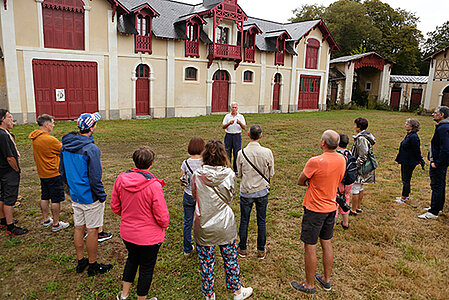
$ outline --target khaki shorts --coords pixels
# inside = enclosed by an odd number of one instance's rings
[[[103,221],[105,206],[104,202],[97,201],[91,204],[82,204],[72,201],[72,207],[74,212],[73,216],[74,220],[74,226],[81,226],[86,225],[86,228],[97,228],[103,226]]]

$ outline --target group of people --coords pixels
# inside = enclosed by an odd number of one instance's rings
[[[188,145],[189,158],[182,162],[180,183],[185,187],[182,203],[184,211],[183,248],[185,258],[192,257],[195,248],[199,259],[203,295],[208,299],[215,299],[214,279],[215,248],[218,244],[223,259],[227,288],[234,292],[234,300],[246,299],[252,295],[254,289],[242,286],[238,257],[245,258],[249,253],[247,246],[249,221],[253,203],[256,207],[257,229],[257,258],[264,260],[267,254],[266,241],[266,220],[270,182],[274,175],[274,159],[272,151],[260,144],[263,134],[260,125],[253,125],[248,129],[249,144],[241,150],[241,134],[246,128],[245,118],[238,111],[238,103],[232,102],[231,112],[224,117],[222,127],[226,132],[223,144],[218,138],[206,142],[199,136],[192,137]],[[103,231],[103,219],[107,195],[102,182],[101,151],[94,142],[93,134],[101,117],[98,113],[83,113],[77,120],[78,130],[66,134],[60,142],[50,134],[54,126],[54,117],[44,114],[37,118],[39,129],[30,133],[37,170],[41,183],[41,196],[40,205],[43,217],[42,225],[56,232],[69,227],[69,223],[59,220],[60,204],[64,199],[64,183],[68,186],[73,209],[74,227],[74,242],[77,259],[76,273],[81,273],[87,268],[89,277],[112,270],[112,264],[97,263],[98,242],[113,236]],[[351,151],[347,149],[349,136],[326,129],[320,140],[321,155],[309,159],[298,179],[298,185],[307,187],[303,202],[304,211],[300,235],[305,247],[305,281],[290,283],[294,289],[309,294],[315,294],[315,279],[324,290],[330,290],[333,253],[331,241],[338,213],[342,215],[341,227],[345,230],[349,228],[349,217],[362,213],[363,185],[374,183],[377,163],[372,150],[376,140],[368,130],[368,121],[364,118],[358,118],[354,121],[356,133]],[[165,230],[169,224],[169,213],[163,193],[164,182],[149,171],[157,154],[148,146],[135,149],[132,158],[136,166],[120,174],[115,181],[111,196],[111,210],[121,217],[120,234],[128,253],[122,279],[122,290],[117,296],[118,300],[127,299],[138,270],[137,299],[147,299],[159,250],[165,238]],[[26,234],[29,230],[17,226],[13,216],[13,207],[17,199],[20,179],[19,154],[11,130],[14,125],[13,117],[6,109],[0,109],[0,227],[6,227],[6,234],[10,236]],[[444,204],[446,173],[449,162],[449,108],[440,105],[432,115],[437,124],[429,153],[432,195],[430,209],[419,218],[436,219]],[[401,203],[409,201],[411,173],[419,163],[424,167],[418,134],[420,123],[415,119],[407,119],[405,126],[407,134],[401,144],[396,161],[401,165],[402,195],[395,200]],[[240,222],[238,230],[231,204],[237,192],[237,177],[241,178],[240,187]],[[323,274],[315,273],[317,265],[316,248],[319,239],[323,252]],[[347,209],[335,202],[338,195],[343,197]],[[192,229],[196,247],[192,246]],[[353,202],[349,208],[350,193]],[[84,257],[84,247],[87,251],[87,258]]]

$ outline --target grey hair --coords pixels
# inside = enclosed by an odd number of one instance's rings
[[[449,116],[449,107],[445,106],[438,106],[436,109],[441,113],[443,114],[444,118],[448,118]]]
[[[321,140],[324,141],[327,147],[332,150],[336,149],[339,144],[340,140],[340,137],[338,133],[333,130],[327,130],[325,131],[324,131],[321,137]]]
[[[44,126],[46,124],[44,123],[51,122],[54,118],[54,117],[50,115],[46,114],[41,114],[43,115],[38,116],[37,120],[37,124],[40,126]]]
[[[235,102],[231,102],[229,106],[231,107],[231,106],[235,104],[236,105],[238,106],[238,103],[234,101]]]
[[[411,118],[410,118],[406,120],[406,124],[407,123],[412,127],[411,132],[418,132],[420,129],[420,123],[417,119]]]
[[[255,141],[256,140],[260,139],[260,138],[262,135],[262,129],[259,124],[258,126],[256,123],[256,125],[252,125],[250,128],[249,133],[250,138]]]

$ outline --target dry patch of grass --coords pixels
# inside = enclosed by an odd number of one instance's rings
[[[256,229],[255,212],[251,218],[248,257],[240,260],[243,284],[255,288],[254,299],[283,299],[308,298],[289,288],[290,281],[304,278],[303,245],[299,238],[300,234],[304,188],[295,185],[299,174],[309,157],[320,154],[319,137],[325,129],[334,129],[349,135],[353,135],[353,119],[364,115],[370,122],[369,129],[378,139],[374,149],[380,164],[376,174],[377,184],[367,187],[363,213],[350,220],[350,228],[347,232],[336,226],[333,242],[335,255],[333,277],[333,291],[327,293],[318,288],[316,296],[331,299],[449,299],[449,251],[448,246],[449,218],[446,210],[437,221],[422,221],[416,217],[429,203],[430,191],[427,171],[416,169],[412,181],[412,205],[400,205],[392,201],[401,191],[399,167],[394,161],[400,142],[404,136],[403,123],[411,114],[374,111],[332,111],[314,113],[245,115],[249,124],[259,123],[264,130],[262,144],[273,149],[276,162],[276,174],[272,182],[267,221],[269,254],[263,262],[256,259]],[[39,205],[40,193],[39,182],[32,157],[31,143],[26,136],[36,127],[28,125],[14,128],[22,156],[21,161],[22,170],[21,193],[25,198],[22,206],[14,211],[21,224],[30,229],[30,234],[15,238],[0,237],[0,299],[113,299],[121,287],[121,276],[127,253],[119,237],[119,218],[106,208],[105,229],[114,233],[114,239],[99,245],[99,260],[113,262],[114,268],[110,273],[92,278],[74,273],[75,253],[72,241],[73,228],[56,234],[42,228]],[[182,228],[183,224],[182,189],[178,183],[181,161],[188,157],[186,149],[190,136],[199,135],[206,140],[213,137],[222,138],[224,133],[220,128],[222,116],[207,117],[117,121],[100,121],[94,138],[102,151],[103,179],[108,195],[118,174],[132,166],[131,154],[138,145],[152,145],[158,156],[152,171],[166,182],[164,190],[172,221],[166,233],[166,240],[161,249],[150,294],[162,299],[202,299],[197,258],[185,260],[182,254]],[[434,126],[432,118],[417,116],[422,124],[421,136],[423,154],[427,152]],[[217,253],[216,276],[216,291],[219,298],[231,299],[231,294],[226,290],[221,259]],[[54,133],[58,138],[76,127],[73,122],[59,122]],[[73,223],[70,202],[64,201],[61,219]],[[238,197],[232,205],[238,222],[239,210]],[[243,144],[248,143],[248,137],[243,135]]]

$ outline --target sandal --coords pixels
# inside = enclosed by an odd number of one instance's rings
[[[305,287],[305,283],[300,283],[293,281],[292,283],[291,281],[291,286],[296,290],[298,290],[304,293],[309,294],[315,294],[315,288],[307,288]]]

